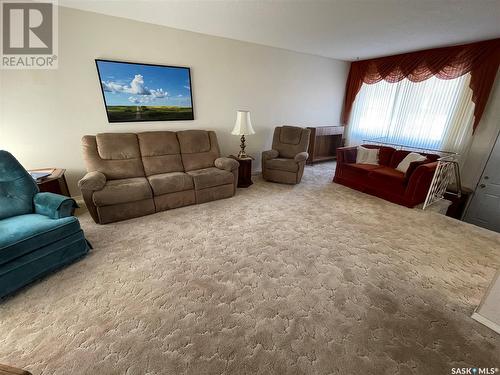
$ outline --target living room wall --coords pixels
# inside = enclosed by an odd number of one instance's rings
[[[247,138],[247,151],[255,157],[254,170],[260,169],[260,152],[271,147],[273,127],[284,124],[306,126],[339,124],[341,107],[349,64],[346,62],[217,37],[210,36],[104,15],[61,7],[59,11],[59,68],[55,70],[34,70],[0,71],[0,147],[12,152],[26,168],[62,167],[67,169],[67,176],[72,195],[80,194],[75,182],[86,173],[79,144],[82,135],[103,132],[135,132],[155,130],[211,129],[216,130],[223,155],[235,153],[239,150],[239,137],[230,135],[238,109],[250,110],[256,134]],[[108,124],[94,61],[97,58],[170,65],[189,66],[191,70],[195,116],[195,121]]]

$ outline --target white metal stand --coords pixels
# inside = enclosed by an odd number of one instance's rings
[[[422,208],[424,210],[433,204],[443,199],[448,187],[451,183],[455,182],[457,190],[456,194],[459,198],[461,195],[461,180],[460,176],[459,165],[454,155],[450,155],[438,159],[438,163],[425,201]]]

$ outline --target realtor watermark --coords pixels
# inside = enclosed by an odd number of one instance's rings
[[[0,69],[57,69],[58,65],[58,13],[57,0],[46,0],[37,2],[22,0],[0,0],[1,44]]]
[[[451,374],[453,375],[457,374],[464,375],[490,375],[499,374],[500,372],[498,368],[494,367],[466,367],[462,368],[456,367],[458,368],[452,368],[451,370]]]

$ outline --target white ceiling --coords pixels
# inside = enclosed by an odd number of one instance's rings
[[[60,5],[186,30],[344,60],[352,60],[369,58],[434,47],[457,44],[500,37],[500,0],[217,0],[59,0]]]

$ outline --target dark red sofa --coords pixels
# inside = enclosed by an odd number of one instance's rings
[[[398,165],[410,151],[404,150],[397,150],[391,147],[371,145],[363,145],[365,148],[379,148],[379,165],[361,164],[356,164],[357,147],[343,147],[337,149],[337,164],[333,181],[349,187],[387,200],[397,204],[412,207],[424,202],[436,168],[439,155],[434,154],[420,153],[427,157],[427,161],[411,163],[406,174],[395,169]]]

